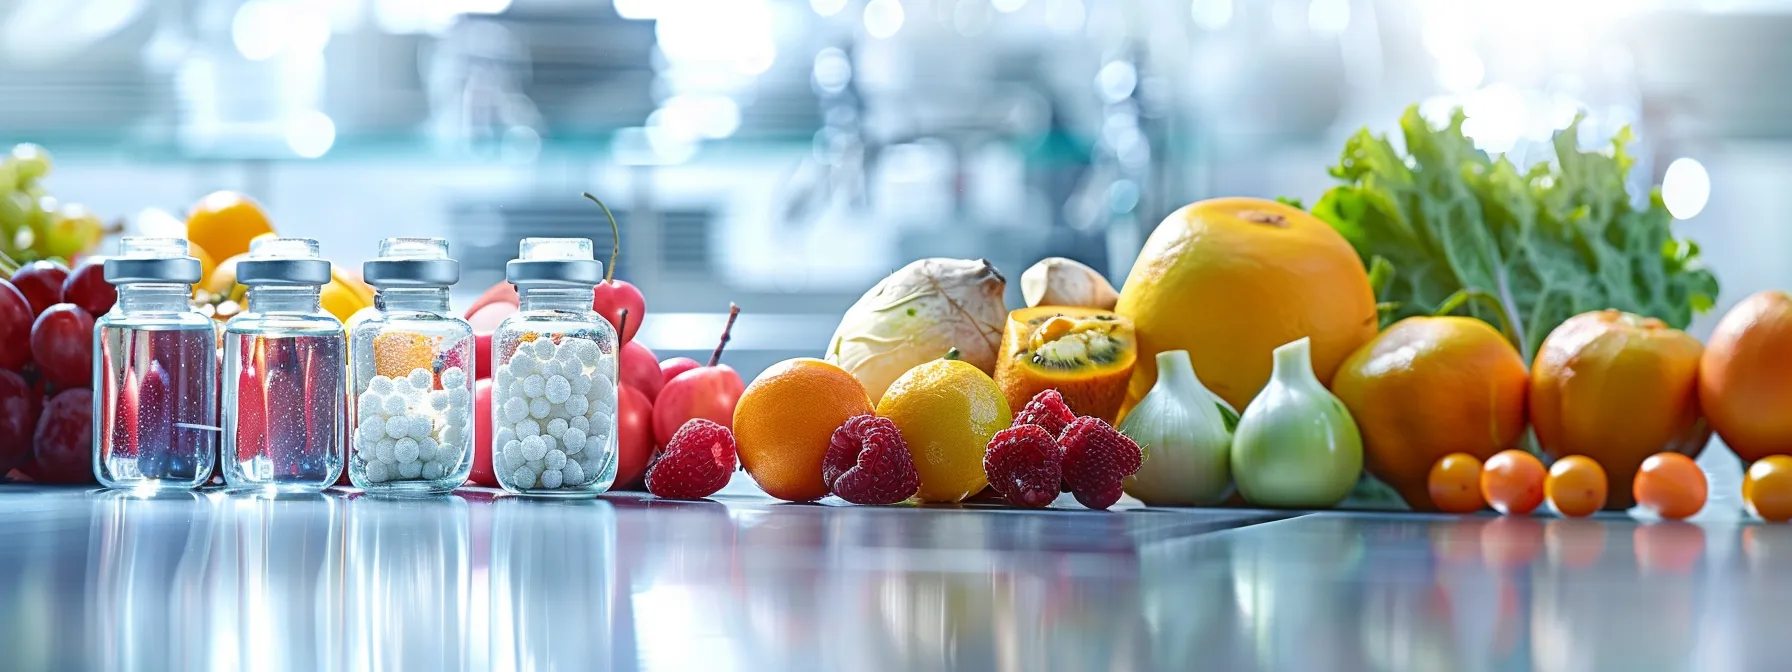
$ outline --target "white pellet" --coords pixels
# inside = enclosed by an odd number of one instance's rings
[[[575,353],[581,363],[588,366],[596,363],[600,355],[599,349],[595,342],[583,339],[577,339],[572,342],[575,344]]]
[[[525,419],[515,423],[514,427],[514,431],[516,438],[521,439],[533,436],[537,436],[541,434],[541,426],[535,419]]]
[[[376,375],[369,381],[368,391],[382,396],[391,394],[393,391],[393,380],[387,376],[381,375]]]
[[[472,402],[472,394],[468,389],[462,386],[456,386],[448,389],[447,394],[450,407],[457,408],[465,408]]]
[[[504,454],[501,449],[493,454],[493,474],[504,474],[514,472],[514,466],[511,462]]]
[[[510,478],[512,487],[523,489],[533,488],[536,484],[537,472],[526,465],[516,468]]]
[[[439,453],[439,444],[433,439],[428,437],[417,440],[418,452],[418,460],[426,462],[437,460]]]
[[[595,413],[589,416],[590,429],[587,434],[590,437],[607,435],[611,430],[613,426],[613,419],[609,414]]]
[[[409,424],[403,415],[398,415],[387,420],[384,427],[386,435],[393,439],[403,438],[408,435],[409,429]]]
[[[564,407],[568,415],[576,416],[583,416],[589,409],[589,403],[586,397],[582,396],[570,396],[565,400]]]
[[[396,461],[403,463],[414,462],[418,460],[420,448],[416,440],[408,437],[396,441],[393,451],[393,456]]]
[[[442,372],[441,379],[444,388],[450,389],[463,388],[466,381],[466,373],[461,367],[450,367]]]
[[[548,421],[546,428],[546,433],[550,436],[557,438],[562,437],[569,426],[567,420],[562,417],[554,417]]]
[[[509,366],[499,368],[494,378],[494,384],[498,386],[508,386],[514,383],[515,376]]]
[[[395,462],[396,440],[388,438],[377,442],[375,446],[375,456],[378,461],[385,462]]]
[[[425,479],[432,480],[442,478],[445,474],[445,469],[442,463],[434,461],[422,462],[421,477]]]
[[[584,375],[582,371],[573,371],[569,377],[572,394],[578,396],[584,396],[588,393],[592,385],[590,378]]]
[[[521,386],[524,395],[532,399],[543,396],[545,384],[545,379],[539,374],[533,374],[523,379]]]
[[[529,416],[539,419],[544,419],[548,416],[551,409],[551,404],[546,398],[537,397],[529,401],[528,406]]]
[[[540,364],[520,345],[514,356],[505,365],[515,378],[519,379],[538,372]]]
[[[519,397],[512,397],[504,402],[502,409],[506,420],[513,423],[519,422],[527,418],[529,414],[529,407],[528,402]]]
[[[524,461],[522,447],[522,442],[519,440],[514,440],[504,444],[502,451],[504,455],[511,464],[518,464]]]
[[[587,437],[584,431],[575,427],[569,427],[561,437],[561,442],[565,450],[569,454],[575,454],[582,450],[586,443]]]
[[[430,370],[423,368],[415,368],[408,375],[408,381],[411,387],[418,390],[430,390],[433,386],[433,377]]]
[[[578,429],[582,432],[588,432],[589,428],[589,420],[581,413],[574,415],[569,421],[569,428],[574,428]],[[572,410],[569,408],[569,412]]]
[[[601,373],[592,377],[592,387],[587,396],[594,402],[613,401],[616,394],[616,382],[606,375]]]
[[[383,407],[384,396],[374,393],[368,392],[361,394],[357,402],[357,412],[358,416],[364,418],[383,414]]]
[[[566,402],[571,395],[571,384],[566,378],[556,374],[547,379],[544,386],[544,394],[549,401],[557,404]]]
[[[564,467],[567,462],[567,454],[557,449],[553,450],[549,450],[544,456],[544,463],[548,469],[558,470]]]
[[[384,462],[375,461],[366,463],[365,475],[368,480],[375,483],[385,482],[391,478],[389,465]]]
[[[456,445],[461,444],[464,440],[464,429],[463,431],[459,422],[450,425],[442,431],[441,438],[441,443]]]
[[[384,398],[382,404],[382,410],[386,416],[393,416],[402,415],[406,410],[406,399],[400,394],[395,394]]]
[[[450,399],[449,394],[445,391],[438,390],[429,392],[427,396],[429,407],[435,411],[440,412],[447,410],[450,404]]]
[[[541,459],[547,450],[547,446],[541,436],[532,436],[522,440],[521,453],[524,459],[532,461]]]
[[[540,485],[544,488],[559,488],[562,484],[562,472],[554,469],[548,469],[540,473]]]
[[[568,460],[561,471],[563,479],[563,485],[570,486],[575,486],[582,485],[586,482],[584,471],[581,465],[576,461]]]
[[[562,364],[558,361],[549,361],[542,364],[539,374],[545,378],[554,375],[561,375],[563,371]]]
[[[499,427],[495,433],[494,439],[497,445],[502,445],[520,437],[512,427]],[[448,443],[453,443],[452,441],[444,440]]]
[[[539,360],[546,361],[552,359],[556,349],[556,345],[551,338],[543,337],[535,340],[533,346],[535,357]]]
[[[419,477],[421,472],[422,463],[416,461],[400,462],[398,468],[398,472],[401,477],[409,479],[413,479]]]
[[[385,436],[385,421],[383,417],[376,415],[364,416],[357,431],[360,438],[363,442],[373,442]]]

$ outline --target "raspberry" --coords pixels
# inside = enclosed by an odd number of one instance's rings
[[[852,504],[885,505],[899,503],[916,495],[919,487],[919,475],[906,444],[892,420],[869,415],[851,417],[833,433],[823,464],[823,481],[833,493]]]
[[[673,436],[647,470],[646,483],[649,492],[659,497],[675,499],[698,499],[711,496],[726,485],[737,465],[737,450],[734,436],[729,429],[707,419],[693,419],[684,424]]]
[[[1057,441],[1063,449],[1063,480],[1079,502],[1091,509],[1106,509],[1118,500],[1122,492],[1122,480],[1138,471],[1142,462],[1142,451],[1135,442],[1098,418],[1082,417],[1072,422]]]
[[[1000,431],[992,438],[984,458],[984,468],[991,486],[1013,505],[1040,508],[1051,504],[1058,495],[1062,471],[1062,451],[1048,430],[1033,424],[1020,424],[1009,429]]]
[[[1068,406],[1061,394],[1056,389],[1046,389],[1033,397],[1020,411],[1015,417],[1014,426],[1028,424],[1040,426],[1053,437],[1061,436],[1065,428],[1077,418]]]

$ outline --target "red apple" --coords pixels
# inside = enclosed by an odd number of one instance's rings
[[[464,313],[464,317],[470,320],[472,316],[487,306],[494,303],[506,303],[514,307],[521,303],[515,286],[506,281],[500,281],[483,292]]]
[[[474,459],[469,478],[470,483],[486,487],[499,487],[492,464],[492,381],[488,379],[477,380],[475,385],[473,422],[474,428],[472,449],[474,453]]]
[[[669,381],[686,371],[700,367],[701,363],[691,358],[685,357],[675,357],[660,362],[659,367],[664,381]]]
[[[500,301],[489,304],[470,316],[468,320],[475,333],[475,376],[479,381],[490,378],[492,357],[491,346],[492,333],[503,320],[518,311],[517,305]]]
[[[620,382],[633,388],[645,396],[649,402],[655,401],[665,381],[653,352],[638,341],[631,341],[623,346],[619,362]]]
[[[618,330],[620,341],[625,345],[633,340],[645,315],[645,300],[643,294],[634,286],[626,281],[616,280],[611,277],[594,288],[593,310],[604,316]],[[627,321],[623,321],[622,314],[626,309]]]
[[[734,408],[745,387],[741,377],[730,367],[718,363],[739,312],[738,306],[731,304],[729,317],[717,347],[708,365],[686,371],[666,382],[655,402],[654,413],[654,438],[659,445],[666,445],[674,433],[691,419],[704,418],[731,429]]]
[[[614,489],[638,489],[654,450],[652,423],[653,409],[651,403],[644,394],[624,383],[620,390],[617,422],[618,432],[618,469]]]

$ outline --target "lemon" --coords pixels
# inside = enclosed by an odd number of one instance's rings
[[[1010,426],[1013,415],[1002,391],[990,377],[968,362],[953,360],[935,360],[913,367],[892,383],[877,405],[877,415],[893,420],[907,444],[920,478],[919,499],[929,502],[955,503],[982,490],[988,483],[982,464],[987,445],[995,433]]]
[[[274,232],[266,213],[256,201],[241,193],[221,191],[206,195],[189,212],[186,223],[187,237],[192,244],[204,249],[212,259],[224,259],[248,252],[253,238]]]

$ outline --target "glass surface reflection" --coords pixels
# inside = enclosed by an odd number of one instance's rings
[[[470,608],[471,580],[469,557],[471,550],[468,503],[457,496],[405,499],[355,495],[347,502],[349,572],[346,601],[346,644],[353,669],[392,669],[449,670],[472,669]]]
[[[180,491],[142,497],[130,491],[108,491],[95,494],[91,506],[93,518],[87,566],[93,579],[89,585],[88,631],[99,641],[92,660],[98,668],[110,670],[159,669],[202,669],[210,659],[203,641],[189,635],[206,629],[207,610],[200,589],[213,562],[213,503],[199,493]]]
[[[548,500],[501,496],[493,502],[491,557],[489,568],[491,639],[489,670],[612,669],[614,645],[609,631],[616,557],[616,516],[607,500]]]
[[[314,670],[342,668],[344,660],[343,594],[344,576],[344,500],[333,494],[227,495],[213,494],[221,499],[214,529],[216,569],[208,573],[205,591],[211,602],[205,609],[211,618],[208,646],[213,669],[250,670]]]

